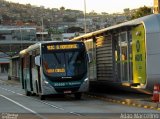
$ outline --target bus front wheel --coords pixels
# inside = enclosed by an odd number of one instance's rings
[[[74,95],[76,100],[80,100],[82,95],[82,93],[75,93]]]
[[[31,96],[31,92],[27,90],[27,84],[25,79],[25,95],[27,96]]]

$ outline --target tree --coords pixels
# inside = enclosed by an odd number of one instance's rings
[[[76,17],[68,16],[64,16],[63,19],[64,22],[76,22]]]
[[[93,9],[89,14],[89,15],[94,16],[98,15],[97,14]]]
[[[101,12],[102,15],[109,15],[109,14],[105,12]]]
[[[68,34],[69,33],[81,32],[85,32],[83,31],[85,30],[79,27],[76,27],[72,26],[74,27],[69,27],[67,30]]]
[[[61,8],[60,6],[60,11],[64,11],[65,9],[66,8],[62,6]]]
[[[131,17],[131,19],[135,19],[141,17],[152,14],[152,12],[151,8],[149,8],[145,6],[144,7],[140,7]]]
[[[63,16],[65,12],[65,7],[61,6],[63,7],[60,7],[60,11],[62,17]]]
[[[8,15],[4,14],[2,16],[3,20],[10,20],[11,19]]]

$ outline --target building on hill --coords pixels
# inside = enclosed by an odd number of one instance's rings
[[[8,73],[9,67],[10,59],[9,55],[6,54],[0,51],[0,74],[3,73]]]
[[[19,54],[19,50],[20,51],[37,42],[42,40],[37,38],[37,32],[35,27],[30,27],[8,26],[0,26],[0,73],[7,73],[9,71],[9,67],[10,59],[11,57],[17,54]],[[45,36],[44,39],[42,39],[45,40]]]

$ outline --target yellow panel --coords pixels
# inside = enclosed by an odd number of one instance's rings
[[[145,38],[145,31],[143,25],[140,25],[136,27],[132,30],[132,55],[133,59],[132,57],[133,63],[133,83],[137,83],[144,84],[146,83],[146,53]]]

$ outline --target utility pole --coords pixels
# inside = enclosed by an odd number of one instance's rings
[[[20,48],[21,46],[20,50],[24,49],[22,47],[22,28],[20,26],[20,35],[21,41],[20,39],[21,43]]]
[[[42,42],[43,40],[43,15],[42,17]]]
[[[84,27],[85,35],[87,31],[86,32],[87,29],[86,24],[87,26],[86,21],[86,0],[84,0]]]

